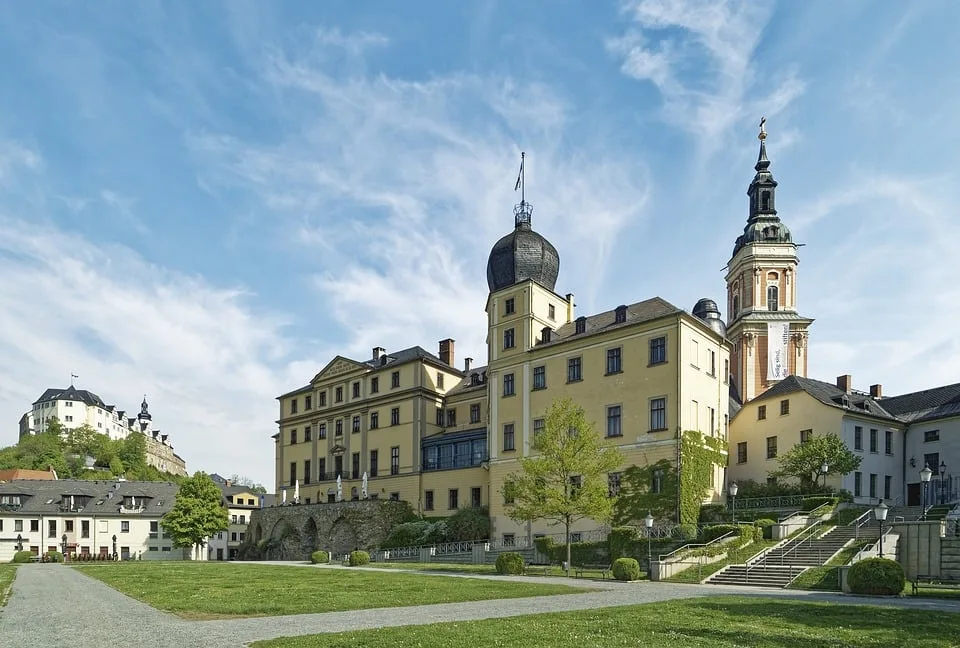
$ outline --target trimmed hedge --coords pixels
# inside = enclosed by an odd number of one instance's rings
[[[834,496],[822,496],[820,497],[808,497],[803,499],[801,503],[801,510],[807,512],[813,511],[815,509],[826,504],[836,505],[839,501],[839,498]]]
[[[64,557],[62,553],[58,551],[48,551],[45,555],[46,562],[53,562],[60,563],[64,562]]]
[[[640,579],[640,568],[637,560],[630,558],[618,558],[613,562],[612,569],[612,573],[615,579],[622,581],[632,581]]]
[[[29,551],[20,551],[15,553],[11,561],[13,563],[28,563],[32,562],[33,557],[33,553]]]
[[[772,527],[777,523],[774,519],[764,518],[754,521],[754,526],[760,529],[762,534],[762,539],[772,539]]]
[[[625,557],[629,557],[634,544],[638,538],[637,529],[633,527],[619,527],[611,529],[607,540],[609,557],[613,560]]]
[[[314,564],[325,564],[329,562],[330,557],[328,552],[320,550],[312,553],[311,558],[311,562]]]
[[[704,528],[698,540],[703,543],[708,543],[729,533],[733,532],[737,532],[737,534],[742,535],[742,525],[726,524],[718,524]]]
[[[518,575],[523,573],[524,569],[524,560],[520,553],[512,552],[504,552],[498,556],[495,563],[495,567],[498,574],[511,574]]]
[[[596,542],[577,542],[571,543],[571,560],[573,565],[596,564],[609,564],[610,558],[609,545],[608,541],[600,541]],[[561,563],[567,561],[566,545],[557,543],[550,537],[535,539],[535,545],[540,552],[548,556],[551,563]]]
[[[370,564],[370,557],[368,552],[359,550],[355,550],[350,553],[349,558],[349,566],[358,566]]]
[[[868,558],[855,563],[848,572],[848,581],[851,591],[858,594],[881,595],[900,595],[905,585],[905,576],[902,566],[896,561],[883,558]]]

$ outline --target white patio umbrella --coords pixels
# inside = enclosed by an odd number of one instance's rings
[[[282,501],[281,503],[282,505],[286,503],[287,493],[286,489],[283,489],[282,496]]]
[[[340,475],[338,475],[336,480],[337,486],[336,501],[342,501],[343,496],[342,493],[342,480]]]
[[[294,497],[293,495],[294,501],[294,503],[299,503],[299,482],[298,478],[295,482]]]
[[[368,495],[368,476],[366,471],[362,474],[361,499],[366,499]]]

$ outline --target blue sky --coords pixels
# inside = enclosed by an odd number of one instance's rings
[[[557,2],[93,3],[6,3],[0,8],[0,419],[6,422],[0,443],[15,442],[17,418],[46,387],[63,385],[77,372],[80,385],[129,410],[147,393],[157,422],[192,469],[243,474],[272,484],[275,395],[304,383],[337,352],[364,358],[373,346],[434,348],[441,337],[457,339],[457,357],[485,358],[485,258],[495,240],[512,227],[513,186],[521,149],[527,152],[527,197],[534,205],[534,227],[555,244],[562,256],[558,293],[575,292],[581,314],[657,296],[688,309],[703,295],[724,303],[723,267],[744,224],[760,115],[766,115],[780,214],[802,244],[798,284],[800,311],[811,318],[810,376],[827,380],[851,372],[856,389],[880,382],[890,394],[958,381],[960,349],[954,334],[960,311],[956,263],[960,86],[949,63],[960,59],[958,3],[633,1]]]

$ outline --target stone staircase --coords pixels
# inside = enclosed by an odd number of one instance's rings
[[[836,526],[817,537],[807,535],[781,543],[758,558],[743,565],[731,565],[708,578],[705,582],[709,584],[742,585],[783,588],[807,568],[822,566],[845,546],[857,537],[874,539],[879,537],[879,526],[863,526],[858,531],[854,525]]]

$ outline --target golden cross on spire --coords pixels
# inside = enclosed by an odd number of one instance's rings
[[[761,118],[759,126],[760,130],[758,137],[759,140],[762,141],[766,139],[767,134],[765,130],[765,124],[766,120],[765,116]]]

